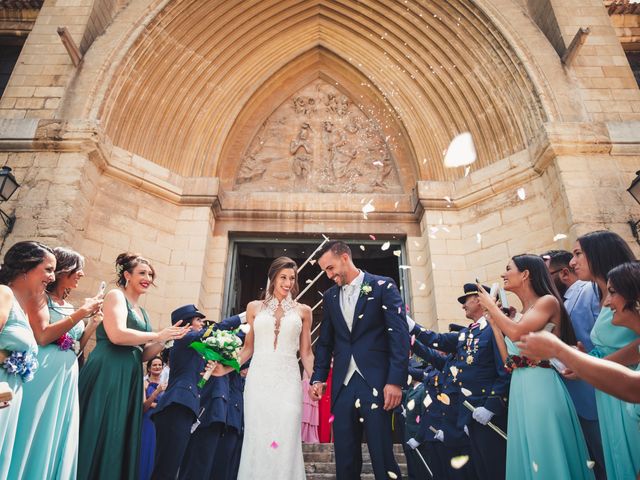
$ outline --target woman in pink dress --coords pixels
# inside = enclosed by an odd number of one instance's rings
[[[319,418],[318,401],[311,399],[309,395],[309,377],[305,370],[304,372],[302,382],[303,399],[302,422],[302,427],[301,434],[303,443],[319,443],[318,430]]]

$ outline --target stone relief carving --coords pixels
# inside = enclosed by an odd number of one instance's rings
[[[394,144],[373,115],[366,115],[362,108],[332,85],[322,80],[316,80],[283,103],[263,124],[247,148],[236,177],[234,189],[242,191],[313,191],[338,193],[365,192],[398,193],[401,189],[396,164]]]

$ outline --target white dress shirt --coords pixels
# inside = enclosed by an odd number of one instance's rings
[[[360,271],[359,275],[349,284],[341,287],[340,302],[341,312],[350,331],[352,330],[355,312],[355,307],[361,292],[361,288],[364,278],[364,272]],[[352,355],[351,357],[347,373],[343,384],[347,385],[354,373],[357,372],[362,376]]]

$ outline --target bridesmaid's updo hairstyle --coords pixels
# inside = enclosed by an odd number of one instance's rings
[[[154,284],[155,277],[156,275],[155,270],[149,261],[145,258],[138,254],[128,252],[119,254],[115,262],[116,272],[116,285],[125,288],[127,282],[124,273],[129,271],[130,275],[139,264],[145,264],[150,267],[152,280],[151,284]]]
[[[42,263],[48,254],[54,254],[53,250],[49,247],[41,243],[33,241],[23,241],[15,244],[7,251],[4,257],[3,263],[0,268],[0,284],[8,285],[10,283],[20,275],[25,274]]]
[[[70,249],[62,247],[55,247],[53,251],[56,261],[55,280],[46,287],[46,290],[50,293],[54,291],[61,277],[65,276],[69,276],[84,268],[84,259],[82,255]],[[65,292],[65,297],[66,295],[68,292]]]
[[[291,258],[283,256],[275,259],[270,266],[268,272],[268,285],[265,294],[265,300],[269,300],[273,297],[275,284],[275,280],[281,270],[286,269],[294,269],[295,279],[294,284],[290,290],[291,296],[295,299],[299,292],[298,279],[298,266]]]

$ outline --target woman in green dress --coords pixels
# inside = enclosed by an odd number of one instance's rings
[[[521,317],[516,321],[505,315],[500,309],[493,298],[478,284],[479,299],[486,311],[507,367],[512,373],[509,395],[507,458],[506,479],[511,480],[529,479],[546,480],[569,479],[575,480],[595,478],[589,464],[587,448],[573,403],[558,373],[546,362],[534,362],[521,355],[515,343],[524,335],[541,330],[550,324],[562,340],[570,344],[575,344],[576,340],[570,320],[543,260],[536,255],[517,255],[511,259],[502,277],[505,289],[516,294],[523,305]],[[508,355],[504,351],[505,342]]]
[[[596,389],[596,401],[601,432],[607,478],[611,480],[635,478],[640,470],[640,430],[637,423],[628,415],[625,403],[619,399]],[[607,276],[612,269],[624,263],[636,261],[635,257],[626,242],[617,234],[607,231],[595,231],[579,237],[575,243],[573,252],[574,256],[570,264],[580,280],[586,280],[595,282],[601,294],[602,304],[607,291]],[[603,306],[591,332],[591,339],[595,348],[589,353],[597,357],[615,360],[614,354],[638,339],[638,334],[630,329],[613,323],[613,312],[609,307]]]
[[[96,331],[96,346],[80,373],[79,385],[80,407],[80,443],[78,465],[78,476],[79,480],[120,479],[138,479],[138,455],[140,448],[143,395],[143,381],[142,362],[151,359],[163,349],[165,342],[183,337],[190,328],[177,325],[166,328],[158,333],[153,333],[146,312],[138,305],[140,296],[147,292],[154,280],[155,272],[148,260],[136,254],[122,253],[116,259],[117,284],[119,288],[112,290],[105,296],[103,307],[104,319]]]
[[[28,453],[28,449],[14,447],[19,418],[22,414],[23,386],[33,378],[37,368],[37,345],[25,313],[22,307],[43,295],[46,285],[53,281],[56,262],[53,253],[49,247],[36,242],[18,242],[6,252],[0,273],[0,382],[6,383],[11,391],[12,398],[8,405],[4,404],[0,410],[0,478],[4,479],[9,478],[9,470],[14,462],[21,463]]]
[[[30,324],[39,347],[37,358],[39,365],[38,375],[23,387],[23,399],[14,448],[27,452],[21,462],[13,461],[9,474],[9,478],[30,478],[76,480],[79,425],[78,381],[78,368],[77,355],[95,330],[102,316],[98,312],[102,305],[102,293],[93,298],[87,298],[82,306],[77,310],[65,299],[72,290],[77,288],[79,279],[84,276],[83,268],[84,260],[77,252],[63,248],[55,248],[53,252],[56,258],[55,281],[49,284],[39,301],[33,302],[26,308]],[[83,320],[90,315],[92,319],[86,329]]]

